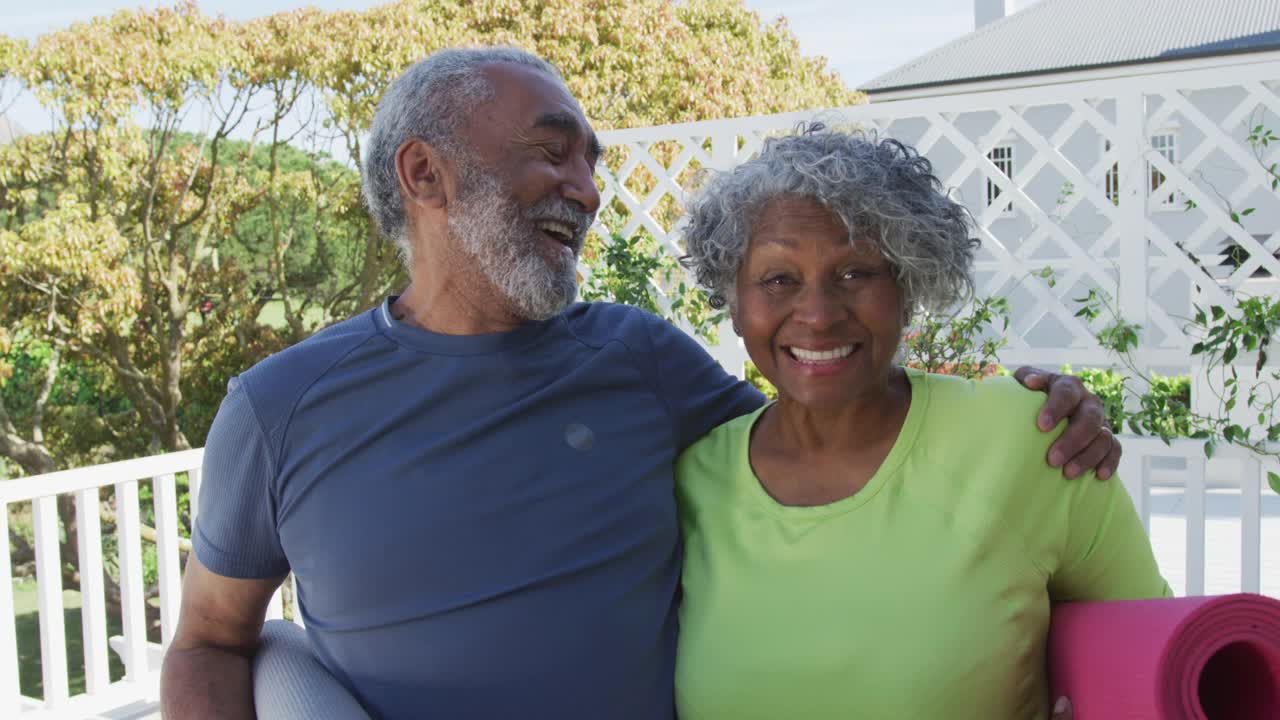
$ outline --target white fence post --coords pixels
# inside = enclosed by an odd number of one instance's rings
[[[47,708],[59,707],[69,699],[66,652],[65,623],[63,609],[59,527],[56,496],[44,496],[33,500],[33,528],[35,539],[36,571],[37,575],[42,678],[44,698]]]
[[[16,638],[16,620],[13,596],[13,584],[11,558],[11,548],[9,542],[9,504],[0,503],[0,595],[0,716],[11,717],[17,714],[20,706],[20,692],[18,654]]]
[[[138,482],[133,480],[116,484],[117,518],[117,540],[119,553],[120,584],[122,600],[122,617],[126,679],[133,682],[141,681],[149,669],[146,648],[147,634],[145,607],[145,589],[143,577],[140,525]]]
[[[1242,461],[1242,472],[1240,477],[1241,499],[1241,591],[1255,593],[1260,592],[1261,534],[1261,501],[1262,487],[1261,478],[1264,471],[1261,463],[1253,456]]]
[[[1146,532],[1150,534],[1150,510],[1147,495],[1147,482],[1146,473],[1147,467],[1146,456],[1132,449],[1122,455],[1118,471],[1120,480],[1123,482]]]
[[[188,471],[188,479],[189,515],[192,534],[194,537],[197,516],[199,512],[199,495],[202,478],[202,467],[196,467]]]
[[[1187,468],[1184,495],[1184,502],[1186,526],[1186,595],[1203,595],[1205,586],[1205,520],[1206,498],[1206,462],[1203,457],[1187,458]]]
[[[155,519],[157,566],[160,600],[161,644],[167,647],[175,630],[180,604],[181,578],[178,543],[177,489],[175,474],[167,473],[153,478],[153,502]]]
[[[76,505],[82,624],[86,693],[92,695],[104,690],[109,683],[108,647],[105,602],[105,589],[98,488],[89,488],[76,492]]]
[[[1141,90],[1134,89],[1119,95],[1116,99],[1117,129],[1120,135],[1116,143],[1120,196],[1117,221],[1120,246],[1120,271],[1118,298],[1119,308],[1125,320],[1132,323],[1145,323],[1148,299],[1147,276],[1147,241],[1146,237],[1147,211],[1146,191],[1147,175],[1143,158],[1147,145],[1145,98]]]

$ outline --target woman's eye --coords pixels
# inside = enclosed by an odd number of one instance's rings
[[[858,270],[847,270],[842,275],[842,279],[847,281],[858,280],[867,277],[871,274],[864,270]]]
[[[775,275],[764,278],[764,283],[766,286],[773,287],[782,287],[789,286],[794,281],[789,276],[783,275]]]

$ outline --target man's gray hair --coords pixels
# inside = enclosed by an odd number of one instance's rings
[[[457,138],[457,131],[478,107],[494,97],[494,89],[482,71],[486,65],[507,63],[532,67],[560,79],[559,71],[549,63],[526,51],[513,47],[445,48],[413,64],[388,87],[377,107],[363,159],[363,194],[371,215],[381,231],[394,242],[407,265],[411,255],[411,247],[407,236],[405,212],[395,165],[395,154],[403,143],[412,138],[422,139],[459,163],[469,160],[472,152]]]
[[[965,207],[949,198],[927,159],[898,141],[858,132],[843,132],[815,122],[790,135],[767,139],[759,156],[725,172],[712,175],[689,203],[683,237],[688,254],[681,261],[710,293],[711,304],[718,308],[734,301],[735,280],[761,210],[773,200],[783,197],[809,198],[827,209],[848,228],[850,241],[864,239],[872,242],[891,264],[907,310],[942,310],[969,299],[974,291],[970,272],[978,241],[970,236],[971,217]]]

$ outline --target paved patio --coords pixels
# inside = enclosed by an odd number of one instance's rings
[[[1209,490],[1205,502],[1205,595],[1239,592],[1241,574],[1241,527],[1239,493],[1222,490]],[[1178,595],[1186,594],[1186,526],[1183,490],[1152,488],[1150,504],[1150,537],[1162,572]],[[1261,500],[1261,593],[1280,598],[1280,495],[1265,490]]]

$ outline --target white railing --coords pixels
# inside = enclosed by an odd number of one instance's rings
[[[85,697],[155,694],[155,653],[148,653],[147,596],[144,580],[142,524],[139,500],[139,482],[149,482],[154,500],[156,569],[158,577],[161,645],[172,637],[180,591],[177,475],[185,472],[192,499],[199,488],[201,450],[195,450],[0,482],[0,540],[5,551],[0,559],[0,616],[14,617],[9,518],[11,507],[29,502],[34,539],[36,584],[38,601],[42,698],[27,698],[20,693],[18,649],[15,622],[0,623],[0,715],[39,709],[66,711],[71,704],[64,610],[63,564],[70,559],[61,557],[60,535],[67,531],[59,519],[59,498],[73,497],[79,574]],[[110,678],[107,602],[107,572],[104,566],[102,520],[103,488],[113,493],[121,636],[115,644],[126,669],[124,678],[115,682]],[[192,516],[197,509],[193,503],[188,509]]]
[[[180,600],[180,551],[188,538],[178,520],[183,509],[192,521],[198,513],[201,450],[194,450],[26,478],[0,483],[0,541],[4,551],[0,556],[0,717],[89,716],[106,708],[157,702],[159,661],[173,633]],[[1152,438],[1124,437],[1123,480],[1150,532],[1162,571],[1180,594],[1260,592],[1280,597],[1280,498],[1266,489],[1265,472],[1280,470],[1273,458],[1262,459],[1236,448],[1222,448],[1211,462],[1204,459],[1200,443],[1180,440],[1168,446]],[[43,689],[41,698],[20,694],[20,657],[16,632],[8,519],[10,508],[31,504],[39,626],[39,660]],[[77,526],[85,692],[73,696],[69,689],[69,662],[63,598],[63,588],[60,552],[58,497],[74,499]],[[114,495],[114,517],[122,611],[120,636],[108,638],[103,543],[100,503],[107,492]],[[153,497],[159,628],[147,628],[143,559],[144,533],[139,501],[140,486],[150,484]],[[123,660],[125,676],[114,680],[107,669],[112,651]],[[185,475],[191,503],[178,502],[179,476]],[[269,617],[282,618],[284,607],[279,594],[269,609]],[[34,662],[33,648],[23,648],[28,663]],[[1231,477],[1225,484],[1207,478]]]
[[[1154,437],[1121,436],[1124,450],[1119,473],[1149,533],[1161,570],[1179,595],[1219,594],[1244,591],[1280,597],[1280,496],[1268,489],[1267,472],[1280,472],[1280,464],[1274,456],[1263,457],[1234,446],[1219,448],[1212,459],[1206,459],[1202,442],[1180,438],[1167,445]]]
[[[187,451],[0,482],[0,619],[0,662],[0,718],[27,713],[83,716],[106,706],[122,706],[141,699],[156,700],[160,658],[175,629],[180,600],[180,554],[190,546],[186,528],[179,525],[180,512],[191,522],[197,517],[202,450]],[[10,512],[29,509],[34,544],[35,591],[38,599],[39,648],[19,647],[14,602],[13,548],[10,542]],[[69,686],[68,640],[65,619],[64,589],[79,591],[84,691],[73,696]],[[63,567],[72,559],[61,556],[61,538],[68,529],[59,516],[59,501],[74,517],[79,587],[64,588]],[[38,657],[42,691],[39,698],[23,695],[20,683],[20,663],[34,663]],[[119,616],[112,613],[120,635],[108,637],[108,582],[118,584]],[[144,582],[144,546],[154,546],[156,583],[149,589]],[[139,498],[142,487],[151,490],[154,529],[146,527]],[[117,548],[115,571],[108,574],[102,546],[112,540]],[[148,627],[147,606],[152,596],[158,601],[159,627]],[[123,662],[124,677],[112,677],[109,657],[113,654]],[[189,500],[179,501],[179,478],[184,478]],[[103,516],[114,523],[114,532],[103,532]],[[282,616],[281,603],[273,603],[272,617]],[[103,506],[107,495],[113,496],[113,503]]]

